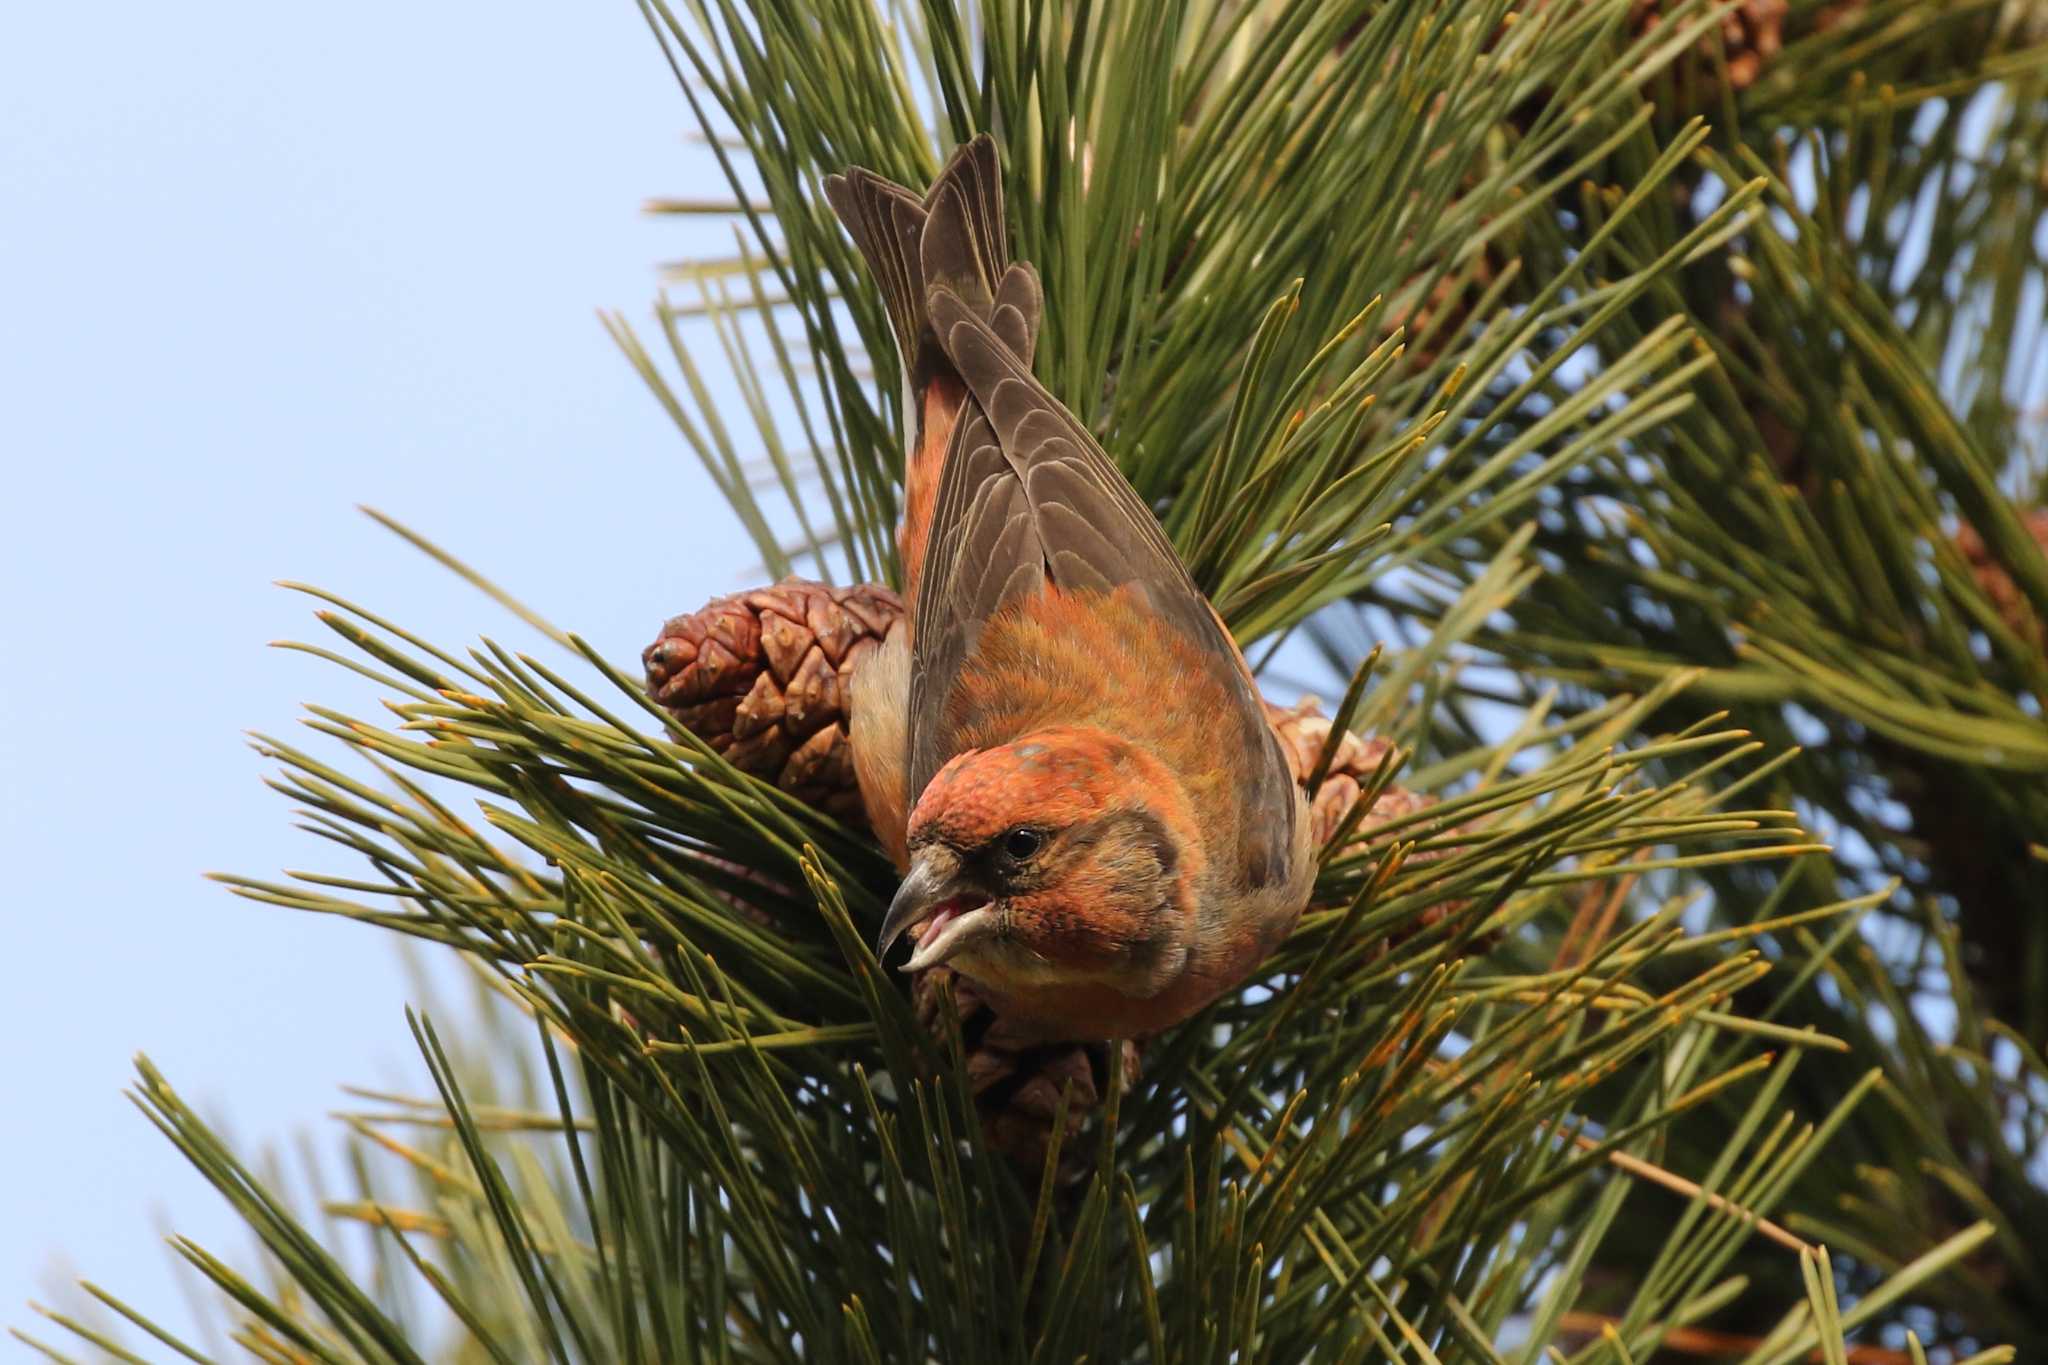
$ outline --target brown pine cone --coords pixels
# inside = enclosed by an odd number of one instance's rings
[[[1350,731],[1344,734],[1310,806],[1318,847],[1328,844],[1360,799],[1393,745],[1383,737],[1367,738]],[[1268,719],[1282,743],[1297,782],[1308,781],[1332,727],[1316,698],[1305,697],[1290,709],[1266,703]],[[1384,826],[1436,803],[1436,797],[1412,791],[1389,780],[1352,832],[1346,848],[1366,843]],[[1440,922],[1466,904],[1462,901],[1448,901],[1433,905],[1389,935],[1386,947]],[[1408,860],[1412,866],[1446,856],[1442,849],[1414,853]]]
[[[1719,43],[1726,62],[1727,81],[1737,91],[1750,87],[1783,46],[1783,29],[1788,10],[1787,0],[1746,0],[1722,16],[1719,34],[1708,33],[1701,41],[1701,50],[1695,57],[1694,69],[1706,80],[1719,79],[1713,45]],[[1635,0],[1628,15],[1631,33],[1640,33],[1659,25],[1670,0]]]
[[[1112,1045],[1121,1066],[1123,1087],[1127,1094],[1138,1078],[1142,1056],[1142,1042],[1041,1044],[1017,1039],[981,997],[972,982],[943,965],[918,973],[912,984],[913,1007],[920,1021],[936,1034],[944,1025],[944,995],[950,991],[962,1031],[968,1080],[986,1143],[1028,1172],[1042,1172],[1064,1094],[1068,1104],[1058,1171],[1060,1182],[1071,1184],[1092,1169],[1092,1146],[1078,1140],[1089,1119],[1106,1098]]]
[[[2006,569],[1997,559],[1975,527],[1966,522],[1959,526],[1954,544],[1969,565],[1980,588],[1990,600],[2008,626],[2023,639],[2041,645],[2048,641],[2048,632],[2027,599]],[[2048,506],[2038,506],[2022,511],[2023,524],[2040,546],[2044,555],[2048,555]]]
[[[1342,738],[1311,806],[1318,845],[1326,844],[1345,820],[1393,746],[1384,737],[1367,738],[1348,731]],[[1266,703],[1268,720],[1279,738],[1297,782],[1305,783],[1311,775],[1332,727],[1316,697],[1304,697],[1291,709]],[[1435,798],[1408,790],[1390,781],[1353,831],[1353,842],[1365,840],[1384,825],[1435,803]]]
[[[650,696],[735,766],[845,821],[866,823],[850,755],[848,685],[853,671],[904,614],[900,598],[887,588],[869,584],[838,588],[793,578],[769,587],[717,598],[698,611],[671,619],[643,654]]]
[[[1362,793],[1362,784],[1370,780],[1393,745],[1383,738],[1367,739],[1354,733],[1344,734],[1311,807],[1317,845],[1328,843]],[[1290,709],[1266,702],[1267,719],[1277,735],[1297,784],[1308,781],[1332,728],[1316,697],[1304,697]],[[1390,784],[1360,827],[1361,835],[1376,816],[1381,823],[1423,805],[1426,801]]]

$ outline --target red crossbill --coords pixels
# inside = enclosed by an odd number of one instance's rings
[[[902,551],[910,615],[853,681],[852,750],[871,824],[906,872],[881,929],[878,952],[915,930],[910,971],[945,962],[974,982],[1009,1022],[1048,1040],[1137,1036],[1175,1024],[1245,979],[1291,929],[1307,901],[1316,868],[1310,815],[1239,651],[1139,496],[1081,423],[1034,378],[1030,366],[1044,299],[1033,269],[1008,260],[997,152],[986,134],[961,147],[925,196],[858,169],[828,179],[825,192],[880,287],[904,361],[915,431],[906,466]]]

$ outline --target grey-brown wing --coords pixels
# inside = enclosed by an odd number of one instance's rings
[[[945,718],[945,706],[981,626],[1006,603],[1042,589],[1046,568],[1024,489],[980,405],[969,400],[956,426],[945,458],[913,621],[907,790],[913,802],[939,768],[961,747]]]
[[[961,424],[940,485],[934,540],[945,548],[927,558],[913,645],[912,793],[920,790],[951,750],[944,705],[981,623],[1020,593],[1034,591],[1047,579],[1060,588],[1107,592],[1135,586],[1166,626],[1196,642],[1214,670],[1214,681],[1238,703],[1218,722],[1241,751],[1242,807],[1247,812],[1286,812],[1278,821],[1245,820],[1244,866],[1255,884],[1286,875],[1293,809],[1292,781],[1239,656],[1152,514],[1086,429],[1051,396],[975,310],[941,287],[927,300],[937,341],[974,396],[972,419]]]
[[[1043,560],[1032,547],[1028,509],[995,433],[970,392],[960,411],[943,458],[912,623],[913,655],[907,785],[912,800],[957,747],[942,724],[917,724],[917,716],[939,716],[971,646],[976,627],[1015,595],[1036,590],[1043,580]],[[1042,313],[1043,295],[1035,270],[1026,262],[1004,264],[1000,168],[992,140],[983,134],[958,150],[929,194],[917,261],[930,298],[966,299],[1007,350],[1029,366]]]

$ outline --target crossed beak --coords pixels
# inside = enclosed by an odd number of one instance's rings
[[[911,973],[949,960],[994,930],[997,918],[988,898],[963,882],[959,858],[940,844],[918,851],[890,906],[880,929],[876,957],[884,959],[896,940],[913,925],[925,925],[915,951],[901,969]]]

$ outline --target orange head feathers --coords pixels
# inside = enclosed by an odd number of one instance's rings
[[[1110,988],[1164,986],[1183,964],[1181,945],[1194,915],[1202,870],[1202,843],[1191,806],[1170,773],[1142,748],[1093,728],[1057,726],[995,748],[957,754],[925,788],[910,818],[908,835],[913,871],[883,927],[882,951],[911,922],[925,926],[909,969],[943,960],[1000,994],[1091,983]]]
[[[880,284],[906,366],[916,424],[901,545],[912,601],[909,631],[891,640],[887,662],[855,678],[853,743],[870,819],[907,870],[882,930],[881,951],[915,927],[914,970],[945,961],[976,982],[1006,1018],[1049,1039],[1131,1036],[1171,1026],[1246,978],[1290,929],[1306,902],[1316,866],[1307,812],[1241,656],[1144,503],[1086,430],[1030,372],[1043,298],[1034,271],[1007,258],[995,145],[984,134],[960,149],[924,197],[858,169],[827,181],[827,194]]]

